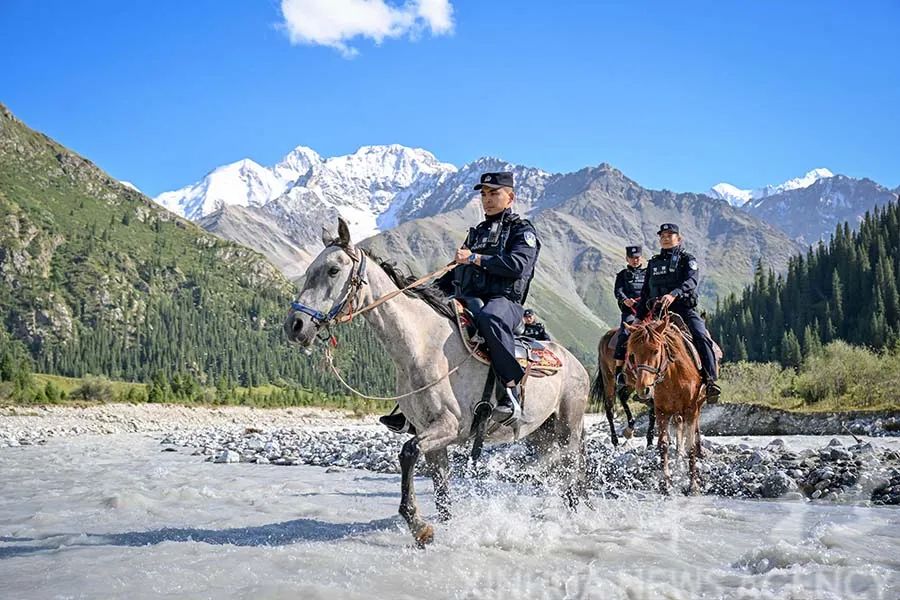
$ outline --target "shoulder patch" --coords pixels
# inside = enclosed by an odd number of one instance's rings
[[[696,260],[692,258],[692,259],[689,260],[688,265],[689,269],[692,270],[698,270],[698,264]]]
[[[537,242],[536,234],[532,231],[526,231],[524,234],[524,239],[527,245],[531,247],[535,247]]]

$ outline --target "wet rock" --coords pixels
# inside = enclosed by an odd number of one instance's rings
[[[766,498],[778,498],[789,492],[797,489],[797,484],[792,478],[782,471],[778,471],[766,477],[762,485],[761,491],[761,495]]]
[[[220,454],[216,456],[214,462],[219,463],[236,463],[241,461],[241,455],[237,452],[233,450],[223,450]]]

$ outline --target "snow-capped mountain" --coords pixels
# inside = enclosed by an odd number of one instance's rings
[[[711,197],[726,201],[733,206],[738,207],[742,206],[752,199],[753,195],[753,190],[748,190],[740,189],[733,185],[722,182],[711,187],[707,194]]]
[[[711,197],[727,201],[733,206],[742,207],[752,200],[757,200],[792,190],[806,188],[812,185],[817,181],[821,179],[833,177],[835,175],[831,171],[825,168],[818,168],[810,171],[800,177],[794,178],[777,185],[768,185],[751,190],[747,189],[741,189],[728,183],[720,183],[713,186],[706,194]]]
[[[156,196],[155,201],[173,212],[192,220],[198,220],[224,207],[237,206],[258,208],[273,217],[301,244],[312,243],[320,237],[317,228],[310,226],[311,216],[328,217],[340,215],[348,221],[355,239],[363,239],[397,224],[403,207],[410,198],[418,196],[440,184],[443,179],[457,171],[456,166],[441,162],[432,154],[424,150],[395,145],[365,146],[351,154],[324,159],[308,147],[298,146],[271,168],[246,159],[217,168],[195,184]]]
[[[224,206],[262,206],[271,198],[281,193],[286,185],[271,169],[264,167],[249,159],[244,159],[216,169],[194,184],[178,190],[160,194],[154,200],[165,208],[190,220],[196,220],[211,213]]]
[[[853,228],[861,221],[865,214],[875,208],[897,200],[896,193],[869,179],[857,179],[841,175],[818,179],[809,186],[792,188],[761,198],[755,198],[742,207],[744,211],[781,229],[793,238],[807,244],[814,244],[820,240],[827,241],[840,223],[849,222]]]

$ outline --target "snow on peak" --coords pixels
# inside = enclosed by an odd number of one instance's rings
[[[276,176],[287,185],[309,172],[314,165],[322,164],[323,160],[317,152],[305,146],[297,146],[280,160],[272,169]]]
[[[124,180],[120,180],[119,183],[135,191],[140,192],[142,191],[135,185],[132,182]]]
[[[221,166],[208,173],[203,179],[182,189],[160,194],[154,200],[165,208],[189,219],[197,219],[215,211],[225,205],[259,206],[275,192],[279,192],[283,187],[275,174],[269,169],[262,166],[250,159],[244,159]]]
[[[763,189],[771,189],[776,190],[771,193],[763,195],[772,195],[772,193],[779,193],[786,191],[805,188],[810,186],[820,179],[833,177],[834,175],[831,171],[825,168],[817,168],[808,172],[801,177],[791,179],[777,186],[767,186]]]
[[[291,219],[292,215],[305,214],[338,213],[348,220],[354,239],[363,239],[395,225],[409,199],[421,195],[458,170],[454,165],[440,161],[431,153],[423,149],[392,144],[361,147],[351,154],[324,158],[308,147],[298,145],[272,167],[265,167],[247,158],[218,168],[199,181],[182,189],[160,194],[155,200],[164,207],[189,219],[196,220],[226,205],[257,206],[278,218]]]
[[[712,187],[707,193],[711,197],[727,201],[734,206],[743,206],[753,199],[760,199],[787,191],[809,187],[820,179],[834,177],[833,173],[828,168],[816,168],[797,178],[793,178],[778,185],[768,185],[753,190],[741,189],[727,183],[720,183]]]
[[[713,186],[707,194],[713,197],[726,201],[733,206],[739,207],[743,205],[752,198],[752,192],[749,190],[743,190],[727,183],[720,183]]]
[[[409,186],[418,175],[426,174],[432,175],[444,172],[456,172],[456,167],[450,164],[441,162],[431,153],[423,149],[406,147],[397,144],[387,145],[362,146],[355,153],[329,158],[324,162],[329,169],[352,179],[369,182],[369,186]]]

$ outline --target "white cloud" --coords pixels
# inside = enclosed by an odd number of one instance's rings
[[[409,0],[401,6],[392,6],[384,0],[282,0],[281,8],[284,21],[283,26],[293,44],[323,45],[337,49],[346,57],[355,56],[359,52],[347,43],[354,38],[368,38],[379,44],[386,38],[397,38],[406,35],[413,37],[427,29],[434,35],[445,35],[453,32],[453,10],[450,0]]]

